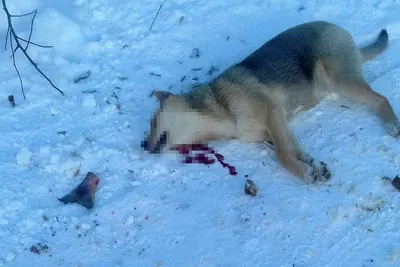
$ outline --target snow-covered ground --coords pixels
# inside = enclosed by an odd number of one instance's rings
[[[10,49],[0,51],[0,265],[21,267],[30,266],[208,267],[281,266],[287,267],[354,266],[400,266],[400,234],[398,226],[400,215],[400,193],[381,176],[395,177],[400,171],[400,143],[385,132],[376,116],[364,107],[341,99],[327,101],[299,117],[293,124],[294,131],[309,152],[329,165],[333,174],[331,182],[315,186],[306,185],[279,166],[272,151],[262,146],[231,141],[211,144],[239,171],[235,178],[219,165],[182,165],[176,155],[155,156],[140,152],[140,142],[149,127],[149,119],[158,104],[148,95],[155,89],[179,92],[195,84],[208,81],[232,64],[242,59],[280,31],[299,23],[314,20],[327,20],[348,28],[359,44],[369,43],[386,26],[390,37],[390,48],[375,60],[365,65],[365,75],[375,90],[387,96],[396,111],[400,115],[400,38],[400,1],[350,0],[323,1],[285,0],[227,0],[211,1],[167,0],[150,32],[150,25],[163,0],[77,0],[73,1],[29,0],[7,0],[10,12],[18,14],[38,9],[32,40],[54,48],[48,49],[31,46],[28,51],[37,64],[65,93],[65,98],[52,88],[18,52],[16,60],[23,79],[27,98],[22,99],[19,82],[10,58]],[[89,170],[100,176],[95,205],[90,211],[76,204],[64,205],[57,200],[79,184]],[[30,18],[13,18],[15,29],[21,36],[28,38]],[[261,189],[258,197],[252,197],[244,194],[245,174]],[[0,44],[4,44],[7,27],[4,12],[0,12]],[[74,78],[89,70],[91,77],[74,84]],[[6,99],[13,94],[17,107],[12,108]],[[190,57],[194,48],[199,48],[200,57]],[[220,70],[209,75],[211,65]]]

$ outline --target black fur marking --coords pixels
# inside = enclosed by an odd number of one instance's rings
[[[277,83],[296,84],[300,81],[305,79],[312,82],[316,62],[318,59],[318,51],[313,50],[322,39],[317,27],[306,30],[299,28],[297,34],[292,34],[293,28],[279,34],[268,41],[246,58],[236,65],[248,69],[264,83]],[[321,27],[325,27],[324,23]]]
[[[313,79],[313,75],[315,67],[315,61],[314,59],[313,61],[311,48],[307,47],[304,47],[302,53],[299,54],[297,58],[298,65],[303,73],[307,79],[307,80],[312,81]]]

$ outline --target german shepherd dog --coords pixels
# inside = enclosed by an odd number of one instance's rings
[[[279,162],[288,171],[308,183],[322,182],[330,179],[331,173],[327,165],[306,153],[290,129],[288,122],[299,112],[313,107],[329,94],[335,93],[366,104],[379,115],[387,132],[395,138],[400,132],[400,123],[387,98],[375,92],[365,80],[361,69],[362,63],[372,59],[388,47],[388,35],[386,30],[382,29],[378,37],[373,43],[361,48],[357,47],[350,33],[337,25],[322,21],[315,21],[298,25],[288,29],[271,39],[239,63],[231,66],[210,82],[194,88],[182,94],[175,94],[165,91],[153,91],[160,104],[150,123],[150,133],[145,139],[149,153],[160,153],[180,144],[189,144],[214,140],[238,139],[247,142],[268,142],[272,144]],[[164,138],[164,142],[160,142],[160,138]]]

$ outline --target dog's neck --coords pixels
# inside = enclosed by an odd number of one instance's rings
[[[188,103],[190,107],[204,114],[208,114],[213,116],[217,118],[218,117],[225,117],[229,116],[227,110],[222,106],[218,102],[215,96],[210,83],[206,83],[192,89],[180,95]]]

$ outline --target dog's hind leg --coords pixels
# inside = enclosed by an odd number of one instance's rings
[[[275,152],[280,163],[290,172],[294,175],[301,178],[307,183],[311,183],[328,180],[331,176],[331,174],[325,163],[316,161],[310,156],[304,152],[297,140],[289,129],[283,108],[275,105],[275,106],[269,108],[267,116],[267,127],[273,143],[275,147]]]
[[[380,117],[387,132],[394,137],[399,136],[400,132],[400,123],[398,118],[395,114],[391,105],[386,97],[372,90],[369,84],[361,77],[353,77],[351,78],[341,79],[335,82],[338,86],[339,93],[347,97],[367,105],[377,113]]]

